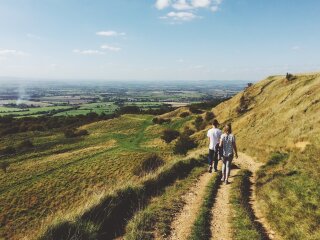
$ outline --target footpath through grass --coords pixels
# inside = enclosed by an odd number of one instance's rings
[[[176,213],[182,208],[183,204],[183,200],[182,198],[189,190],[197,180],[199,176],[203,174],[206,170],[206,167],[200,167],[192,170],[192,171],[187,178],[178,180],[171,186],[167,187],[162,195],[158,197],[153,199],[147,207],[141,211],[138,212],[134,217],[128,224],[126,228],[126,233],[124,238],[128,240],[153,239],[157,236],[161,238],[165,238],[169,236],[171,229],[170,227]]]
[[[213,217],[211,212],[220,183],[221,173],[214,175],[207,186],[206,187],[206,191],[202,206],[201,207],[198,215],[194,224],[192,228],[191,234],[188,239],[191,240],[207,240],[211,238],[211,233],[210,229],[212,217]]]
[[[230,197],[230,201],[232,208],[233,212],[232,219],[233,235],[233,239],[238,240],[246,240],[251,239],[260,240],[269,239],[262,226],[259,222],[255,221],[255,216],[251,207],[250,202],[250,178],[252,174],[249,170],[241,170],[235,177],[234,181],[232,185]]]

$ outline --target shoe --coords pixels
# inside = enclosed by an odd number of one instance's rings
[[[230,183],[229,182],[228,180],[225,180],[225,183],[226,185]]]
[[[212,173],[212,166],[209,166],[208,172],[211,173]]]
[[[220,180],[223,182],[226,180],[223,178]]]

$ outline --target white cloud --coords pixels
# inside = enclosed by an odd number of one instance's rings
[[[198,16],[193,13],[189,12],[170,12],[165,16],[160,18],[165,19],[170,19],[176,21],[190,21],[198,17]]]
[[[84,55],[101,55],[105,54],[104,52],[96,50],[83,50],[75,49],[74,48],[73,53]]]
[[[115,52],[120,51],[122,50],[122,49],[118,47],[111,46],[106,44],[105,44],[101,46],[101,49],[106,50],[113,51],[117,51]]]
[[[167,7],[170,7],[168,6],[172,3],[171,2],[170,0],[157,0],[155,5],[157,9],[161,10]]]
[[[210,6],[211,2],[211,0],[192,0],[192,6],[194,6],[196,8],[205,8]]]
[[[216,6],[212,6],[211,9],[212,12],[215,12],[219,10],[219,6],[215,5]]]
[[[157,0],[156,3],[156,7],[160,10],[169,7],[175,10],[168,13],[164,16],[160,17],[160,19],[167,19],[174,20],[170,23],[173,23],[192,20],[196,18],[201,18],[201,16],[196,15],[195,12],[199,9],[206,9],[210,10],[214,13],[218,11],[223,0]]]
[[[193,6],[189,4],[186,0],[179,0],[173,4],[172,7],[177,10],[189,10],[194,8]]]
[[[0,56],[6,57],[7,56],[23,56],[27,55],[26,53],[21,51],[10,49],[0,49]]]
[[[112,30],[110,31],[102,31],[96,32],[96,35],[110,37],[120,36],[124,36],[127,34],[123,32],[118,33],[120,32],[112,31]]]

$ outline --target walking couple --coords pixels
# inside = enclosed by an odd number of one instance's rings
[[[215,119],[212,124],[212,128],[208,130],[207,135],[209,139],[210,144],[209,145],[209,157],[208,155],[209,163],[209,172],[212,172],[212,166],[214,163],[214,171],[217,172],[218,160],[222,159],[223,163],[222,168],[222,178],[221,180],[228,184],[228,179],[230,175],[231,165],[234,154],[237,159],[238,157],[235,137],[232,133],[231,124],[226,125],[223,129],[224,133],[218,128],[219,124],[217,120]]]

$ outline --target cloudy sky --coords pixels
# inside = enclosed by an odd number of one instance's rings
[[[0,76],[49,79],[122,80],[231,80],[235,79],[258,80],[268,75],[283,74],[288,71],[295,72],[320,71],[320,1],[314,0],[107,0],[0,0]]]

